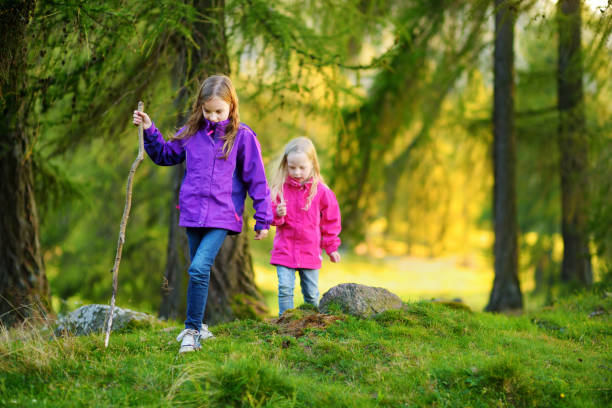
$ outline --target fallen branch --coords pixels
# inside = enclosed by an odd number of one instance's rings
[[[131,206],[133,179],[136,169],[144,157],[143,124],[141,123],[138,128],[138,145],[139,143],[138,155],[136,159],[133,163],[128,176],[127,183],[126,201],[120,227],[118,243],[116,255],[112,271],[113,277],[112,295],[110,304],[110,308],[105,335],[105,348],[108,347],[113,318],[117,289],[119,265],[120,264],[123,245],[125,241],[125,231]],[[142,112],[144,108],[144,104],[141,100],[138,104],[138,111]]]

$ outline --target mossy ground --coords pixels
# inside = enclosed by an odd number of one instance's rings
[[[366,321],[343,315],[322,317],[309,307],[297,308],[285,320],[271,319],[266,321],[244,320],[213,327],[214,339],[204,342],[201,351],[178,356],[178,343],[173,339],[182,327],[168,325],[144,328],[134,327],[122,333],[113,333],[108,350],[103,347],[103,335],[59,338],[42,329],[4,331],[0,333],[0,406],[19,407],[119,407],[225,406],[258,407],[378,407],[421,406],[479,407],[502,406],[610,406],[612,402],[612,326],[611,322],[612,296],[608,291],[572,296],[552,306],[520,316],[509,316],[470,311],[435,302],[408,303],[404,310],[386,312]]]

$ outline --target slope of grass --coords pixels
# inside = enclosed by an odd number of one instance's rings
[[[215,339],[205,342],[201,351],[180,356],[174,338],[181,327],[164,325],[112,334],[108,350],[103,349],[103,335],[74,338],[57,338],[43,329],[1,331],[0,336],[0,406],[31,407],[129,406],[140,407],[208,406],[217,407],[366,407],[439,406],[462,407],[517,406],[555,407],[560,406],[609,406],[612,402],[611,293],[604,291],[598,294],[575,295],[551,307],[521,316],[506,316],[467,311],[429,302],[407,303],[405,310],[385,312],[368,321],[347,316],[320,319],[309,308],[299,309],[282,321],[239,321],[214,327]],[[307,321],[320,323],[309,326],[299,324]],[[301,330],[289,330],[300,325]]]

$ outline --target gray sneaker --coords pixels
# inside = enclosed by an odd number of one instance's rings
[[[209,331],[208,327],[206,324],[202,324],[200,331],[200,340],[205,340],[214,337],[213,333]]]
[[[184,329],[177,337],[177,341],[181,341],[181,345],[178,353],[182,353],[196,351],[201,348],[200,341],[199,341],[201,336],[199,331],[192,329]]]

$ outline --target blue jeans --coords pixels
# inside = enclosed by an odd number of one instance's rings
[[[190,251],[191,263],[188,270],[189,276],[189,280],[187,292],[187,316],[185,322],[185,328],[200,330],[204,315],[208,292],[211,268],[227,234],[227,230],[223,229],[189,227],[186,229]]]
[[[278,288],[279,316],[285,311],[294,307],[293,297],[295,282],[295,274],[298,270],[300,277],[300,284],[304,301],[318,307],[319,290],[318,289],[318,280],[319,270],[315,269],[296,269],[283,266],[277,264],[277,271],[279,283]]]

